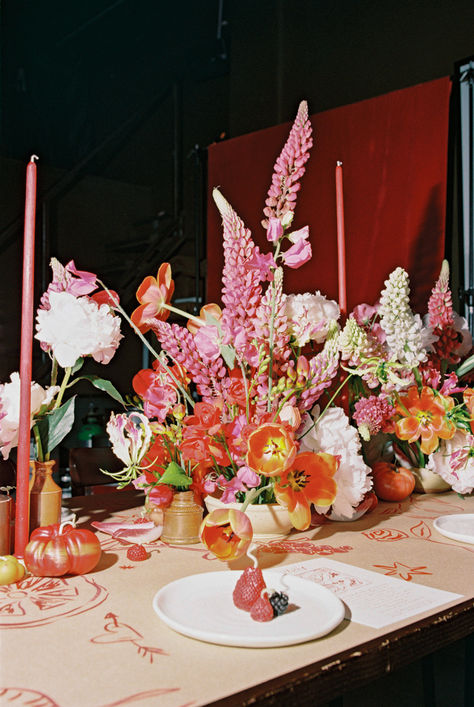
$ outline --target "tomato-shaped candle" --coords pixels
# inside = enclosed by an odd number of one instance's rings
[[[387,501],[401,501],[407,498],[413,492],[415,485],[415,478],[412,472],[408,469],[401,467],[397,468],[395,464],[383,461],[379,461],[374,465],[373,470],[374,490],[378,498]]]
[[[31,533],[30,540],[25,549],[24,559],[27,569],[34,575],[38,576],[55,577],[70,574],[82,575],[90,571],[100,562],[101,550],[100,542],[91,530],[75,528],[74,520],[37,528]]]

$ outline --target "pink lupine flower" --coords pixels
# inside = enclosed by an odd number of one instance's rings
[[[302,101],[299,106],[298,112],[285,145],[275,163],[271,185],[268,191],[264,213],[266,218],[261,224],[267,229],[269,218],[284,218],[286,213],[294,211],[298,192],[300,188],[299,181],[305,171],[305,164],[309,157],[309,151],[312,146],[312,128],[308,116],[308,107],[306,101]]]
[[[267,240],[272,243],[276,243],[282,236],[284,232],[284,230],[280,219],[272,217],[268,220],[267,235]]]
[[[298,268],[310,260],[312,256],[311,244],[302,238],[289,248],[286,252],[282,253],[283,262],[289,267],[293,269]]]

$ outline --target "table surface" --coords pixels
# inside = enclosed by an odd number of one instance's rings
[[[302,533],[293,532],[283,539],[259,542],[257,552],[261,568],[280,568],[284,565],[324,557],[410,582],[458,593],[462,598],[379,630],[345,619],[331,634],[319,639],[287,647],[241,648],[211,644],[185,637],[163,624],[151,606],[156,592],[172,580],[197,573],[228,569],[236,572],[236,580],[248,560],[227,565],[215,559],[201,544],[173,548],[159,540],[148,545],[149,559],[135,563],[126,559],[127,546],[99,532],[103,553],[100,563],[92,573],[77,577],[47,578],[28,577],[18,584],[0,587],[1,660],[0,665],[0,704],[33,705],[37,707],[109,707],[120,705],[179,707],[209,704],[270,704],[283,696],[286,704],[301,704],[310,693],[313,704],[321,704],[349,689],[356,687],[467,635],[474,631],[474,545],[447,539],[432,526],[435,517],[453,513],[474,513],[474,497],[461,498],[452,492],[441,494],[414,495],[403,503],[380,503],[371,513],[352,523],[328,522]],[[64,500],[85,526],[91,521],[140,515],[141,494],[121,492]]]

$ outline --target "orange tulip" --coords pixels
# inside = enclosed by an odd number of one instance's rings
[[[174,282],[171,276],[171,266],[167,263],[162,263],[158,270],[157,277],[147,276],[142,282],[137,291],[136,296],[141,305],[133,311],[131,317],[132,321],[143,334],[150,330],[153,320],[158,319],[165,322],[169,315],[169,310],[162,305],[169,303],[174,292]]]
[[[425,454],[430,454],[435,451],[439,443],[439,439],[451,439],[457,430],[454,424],[446,415],[454,406],[453,397],[436,394],[429,386],[424,386],[420,395],[416,386],[412,386],[405,395],[401,395],[395,411],[402,417],[395,424],[396,435],[401,439],[410,443],[415,442],[421,437],[421,451]]]
[[[199,330],[200,326],[208,325],[208,322],[206,320],[206,314],[208,314],[215,318],[218,322],[222,316],[222,311],[218,304],[210,303],[205,305],[201,308],[199,317],[197,319],[203,320],[201,325],[197,323],[196,319],[192,320],[188,320],[187,325],[188,330],[193,334],[194,334]]]
[[[291,465],[295,458],[297,450],[297,447],[291,433],[282,425],[275,423],[266,423],[261,425],[253,432],[249,435],[248,440],[246,460],[247,465],[253,470],[258,473],[268,477],[276,476],[282,473]]]
[[[333,477],[338,467],[338,459],[331,454],[323,453],[304,452],[297,455],[291,467],[281,475],[280,479],[274,484],[274,491],[275,497],[279,504],[287,507],[292,524],[299,530],[304,530],[308,528],[311,520],[311,504],[326,506],[332,504],[336,496],[337,485]]]
[[[205,517],[200,527],[200,538],[203,543],[220,561],[232,561],[246,554],[253,537],[253,528],[247,515],[239,510],[222,508],[214,510]]]

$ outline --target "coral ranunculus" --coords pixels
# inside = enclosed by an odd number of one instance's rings
[[[223,508],[214,510],[205,517],[200,527],[200,537],[203,544],[221,561],[231,561],[243,556],[247,551],[253,538],[253,531],[251,523],[247,515],[240,510]]]
[[[246,463],[251,469],[264,476],[273,477],[282,473],[291,466],[296,456],[297,448],[294,440],[291,434],[287,431],[283,425],[272,423],[267,423],[258,427],[255,431],[251,433],[248,439],[248,449],[246,457]]]
[[[318,506],[330,506],[336,497],[337,485],[333,477],[338,467],[338,459],[331,454],[323,453],[304,452],[297,455],[291,467],[281,475],[280,479],[276,481],[274,488],[275,496],[279,504],[287,507],[293,526],[299,530],[304,530],[308,528],[311,520],[311,504]]]
[[[142,282],[137,291],[136,296],[141,305],[134,310],[131,316],[132,321],[139,330],[143,333],[149,331],[155,318],[165,322],[169,315],[169,310],[163,306],[169,303],[174,292],[174,282],[171,276],[171,266],[167,263],[162,263],[158,270],[157,277],[147,276]]]
[[[424,386],[420,395],[416,386],[412,386],[405,395],[400,396],[396,411],[401,417],[395,424],[397,437],[410,443],[417,441],[421,436],[421,451],[425,454],[430,454],[435,451],[439,443],[439,439],[447,440],[453,437],[456,431],[454,423],[448,419],[447,414],[454,406],[454,399],[448,396],[443,396],[434,392],[431,388]]]

